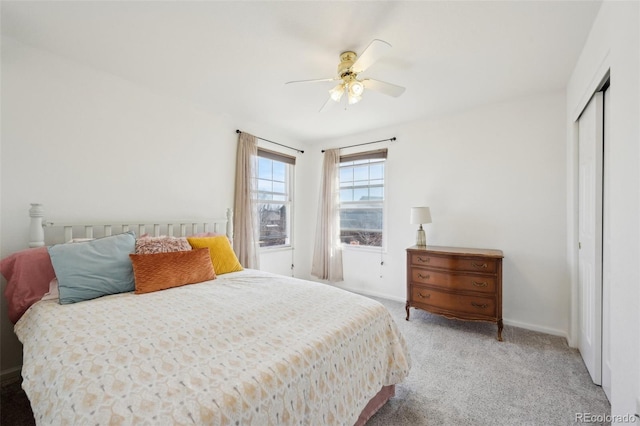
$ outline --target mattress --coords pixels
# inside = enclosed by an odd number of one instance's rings
[[[216,280],[140,295],[124,293],[68,305],[60,305],[54,300],[35,303],[16,324],[15,331],[24,346],[23,383],[38,424],[269,424],[353,425],[371,398],[384,386],[400,383],[409,373],[410,361],[405,341],[386,308],[376,301],[323,284],[247,269],[243,271],[221,275]]]

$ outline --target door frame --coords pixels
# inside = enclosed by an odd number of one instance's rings
[[[611,259],[610,193],[611,151],[610,134],[611,110],[610,106],[611,93],[609,89],[610,81],[608,80],[602,89],[604,114],[603,119],[603,171],[602,200],[603,204],[602,215],[602,311],[602,334],[601,343],[602,347],[601,358],[602,365],[601,372],[601,385],[606,396],[611,402],[611,349],[610,345],[611,339],[611,286],[612,282]]]
[[[608,82],[610,78],[610,70],[607,52],[598,70],[590,82],[586,87],[580,102],[569,114],[572,125],[568,128],[567,151],[567,260],[569,272],[570,288],[569,300],[570,304],[569,325],[567,340],[569,347],[578,348],[579,327],[578,290],[578,171],[579,164],[578,153],[578,118],[594,94],[602,89]]]

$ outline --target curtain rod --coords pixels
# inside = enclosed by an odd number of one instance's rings
[[[282,144],[266,139],[256,136],[254,136],[258,139],[274,144],[293,150],[299,153],[304,153],[304,150],[300,150],[296,148],[295,148]],[[236,130],[237,135],[243,132],[239,130]]]
[[[354,147],[371,144],[388,141],[392,141],[392,142],[396,140],[396,136],[391,138],[374,141],[363,143],[348,146],[337,148],[340,149],[344,149]],[[324,153],[326,150],[323,149],[321,152]]]

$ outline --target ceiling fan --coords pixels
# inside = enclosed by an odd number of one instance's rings
[[[340,54],[340,62],[337,69],[338,76],[333,78],[291,81],[285,84],[298,83],[306,83],[336,81],[341,81],[338,85],[329,90],[329,97],[320,110],[321,112],[325,108],[330,101],[340,102],[346,94],[347,105],[355,104],[361,100],[365,89],[376,91],[389,96],[398,97],[405,91],[404,87],[374,79],[368,78],[358,78],[358,75],[363,72],[380,59],[387,50],[391,48],[390,44],[382,40],[374,39],[359,56],[354,51],[346,51]]]

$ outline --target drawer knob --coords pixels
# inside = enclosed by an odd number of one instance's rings
[[[486,282],[479,282],[473,281],[472,284],[477,287],[487,287],[488,285],[488,283]]]
[[[488,304],[481,304],[473,302],[471,302],[471,305],[474,307],[481,308],[483,309],[488,307]]]
[[[430,294],[424,294],[420,292],[418,294],[420,298],[426,299],[430,298]]]
[[[424,275],[423,275],[420,273],[418,273],[418,277],[422,279],[428,279],[430,278],[430,274]]]
[[[430,262],[430,258],[428,257],[424,258],[420,256],[418,256],[417,259],[420,262],[424,263],[428,263]]]
[[[486,269],[488,267],[487,263],[482,263],[472,262],[472,266],[477,268]]]

